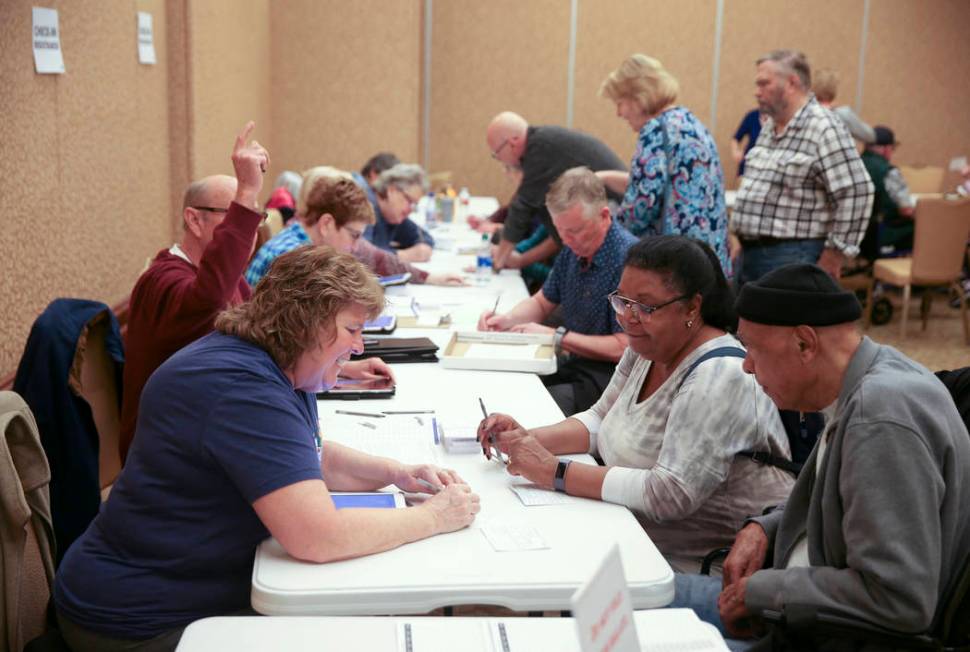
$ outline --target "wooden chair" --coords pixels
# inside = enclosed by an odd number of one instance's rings
[[[945,172],[944,168],[940,166],[928,166],[918,167],[902,165],[898,167],[911,193],[922,194],[942,193]]]
[[[907,318],[912,286],[948,286],[962,295],[962,289],[959,282],[970,230],[970,198],[954,199],[922,199],[918,204],[914,215],[915,225],[913,256],[877,260],[873,267],[873,277],[867,289],[865,323],[866,328],[870,325],[873,290],[877,281],[903,288],[901,335],[905,337]],[[970,325],[968,321],[966,302],[961,302],[961,307],[965,340],[970,345]],[[922,312],[922,326],[925,331],[930,307],[927,299],[933,295],[927,294]]]

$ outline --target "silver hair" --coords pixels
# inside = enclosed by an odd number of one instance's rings
[[[776,63],[784,74],[794,74],[798,77],[803,89],[807,91],[811,88],[811,67],[804,53],[796,50],[782,49],[778,50],[774,50],[756,60],[756,66],[768,60]]]
[[[293,171],[285,170],[277,177],[273,187],[274,189],[282,187],[286,189],[295,200],[299,195],[303,180],[302,176],[298,173]]]
[[[389,186],[406,187],[416,185],[420,186],[423,190],[427,190],[429,184],[426,173],[420,165],[404,163],[400,163],[381,173],[373,184],[373,189],[379,196],[386,197]]]

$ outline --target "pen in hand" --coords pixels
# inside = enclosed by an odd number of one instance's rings
[[[439,493],[441,491],[441,487],[430,482],[422,478],[416,478],[416,481],[421,485],[428,489],[430,493],[435,494]]]
[[[503,464],[507,464],[500,451],[497,445],[493,434],[490,432],[488,436],[490,447],[494,449],[495,457]],[[479,402],[484,419],[488,419],[488,413],[484,405],[483,399],[479,397]],[[491,458],[491,450],[486,451],[486,456]]]

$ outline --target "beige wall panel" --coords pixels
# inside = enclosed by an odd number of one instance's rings
[[[885,124],[893,128],[902,145],[893,162],[911,165],[940,165],[946,167],[951,157],[970,154],[970,85],[966,68],[970,55],[970,4],[964,0],[935,0],[928,2],[909,0],[881,0],[872,3],[868,44],[865,60],[864,93],[862,115],[873,124]]]
[[[636,136],[626,122],[616,117],[614,102],[598,95],[601,82],[629,55],[639,52],[659,59],[680,82],[681,90],[678,103],[690,108],[701,121],[709,125],[716,4],[714,0],[695,0],[683,3],[673,3],[662,0],[610,0],[595,2],[586,0],[579,3],[575,85],[574,126],[599,137],[617,152],[625,162],[631,159],[635,148]]]
[[[736,166],[730,156],[730,141],[743,116],[756,106],[754,95],[755,60],[772,49],[789,48],[802,50],[807,56],[813,69],[827,67],[838,71],[841,79],[838,103],[853,105],[855,100],[864,4],[862,0],[729,0],[725,2],[718,94],[716,139],[724,167],[728,187],[736,187]]]
[[[493,116],[504,109],[521,113],[532,124],[565,124],[570,3],[562,0],[497,0],[486,2],[471,0],[448,0],[433,3],[432,81],[430,167],[432,171],[451,170],[456,184],[468,186],[474,194],[495,195],[505,201],[515,189],[505,178],[501,165],[491,159],[485,141],[485,129]]]
[[[0,70],[4,91],[0,96],[0,141],[4,152],[0,160],[0,192],[6,215],[0,243],[0,367],[3,373],[15,369],[32,322],[50,301],[61,296],[90,298],[112,304],[125,297],[148,255],[169,240],[171,233],[166,217],[170,211],[166,86],[167,82],[164,3],[160,0],[102,2],[97,0],[43,3],[58,10],[66,75],[35,75],[31,46],[31,1],[9,0],[0,4]],[[153,13],[157,66],[142,66],[136,61],[136,8]]]
[[[248,120],[255,120],[257,125],[253,137],[271,151],[273,146],[271,115],[272,98],[270,80],[270,9],[268,0],[189,0],[188,12],[190,68],[189,73],[191,81],[189,121],[190,125],[190,170],[192,179],[219,173],[233,174],[230,156],[235,136]]]
[[[274,131],[273,163],[275,170],[289,169],[301,171],[320,163],[357,171],[372,154],[385,150],[394,151],[402,160],[419,162],[423,3],[418,0],[354,0],[291,0],[284,11],[272,12],[272,84]]]

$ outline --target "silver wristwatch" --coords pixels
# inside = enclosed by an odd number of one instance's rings
[[[562,345],[563,340],[565,336],[569,331],[564,326],[560,326],[556,328],[554,336],[554,351],[556,356],[559,356],[563,354]]]

